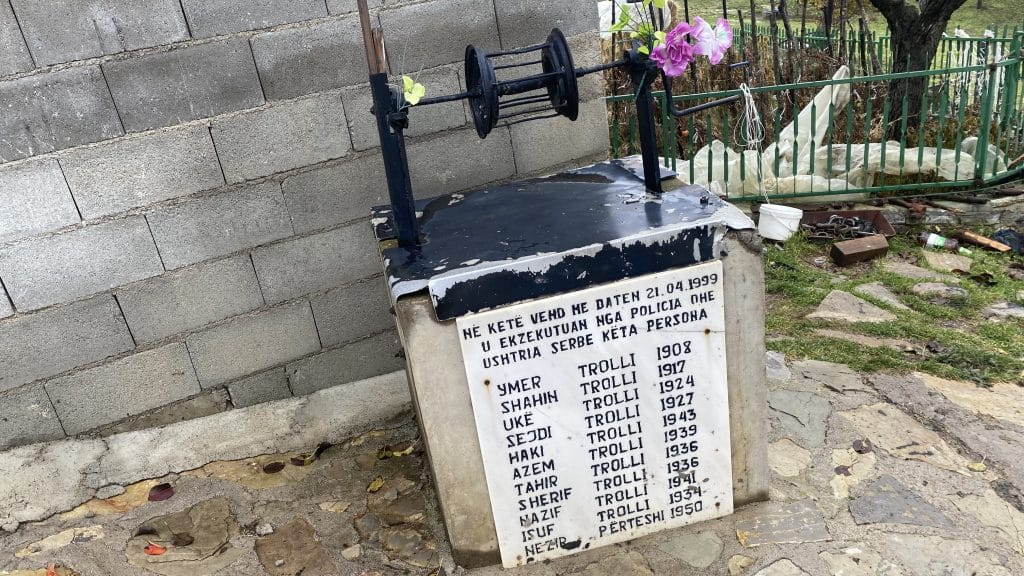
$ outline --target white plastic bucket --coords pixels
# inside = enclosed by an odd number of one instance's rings
[[[801,209],[778,205],[764,204],[760,207],[760,216],[758,226],[758,230],[761,236],[768,239],[780,241],[787,241],[798,229],[803,212]]]

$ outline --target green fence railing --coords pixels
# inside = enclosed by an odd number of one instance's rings
[[[750,99],[676,119],[669,112],[669,105],[685,108],[737,94],[739,90],[680,95],[669,104],[663,92],[655,92],[661,112],[659,146],[666,165],[677,171],[683,180],[706,186],[735,200],[754,199],[767,195],[775,198],[826,195],[906,192],[924,193],[989,185],[1018,175],[1024,179],[1024,88],[1021,84],[1021,48],[1024,32],[1016,33],[1001,58],[988,57],[987,62],[915,72],[843,78],[749,89]],[[639,153],[635,113],[631,95],[609,97],[611,156],[618,157]],[[762,140],[746,141],[746,107],[755,107],[764,125]]]

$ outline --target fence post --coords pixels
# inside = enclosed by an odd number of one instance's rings
[[[1009,129],[1011,116],[1014,111],[1013,106],[1016,101],[1018,86],[1020,79],[1021,55],[1021,33],[1014,31],[1010,46],[1010,51],[1008,57],[1016,61],[1014,64],[1006,68],[1005,82],[1005,88],[1003,92],[1003,98],[1001,114],[1001,122],[1003,130]]]
[[[977,186],[983,184],[985,163],[987,159],[989,139],[991,128],[991,120],[993,109],[996,81],[999,68],[995,66],[986,68],[987,80],[983,88],[982,103],[979,126],[978,145],[976,150],[974,182]]]

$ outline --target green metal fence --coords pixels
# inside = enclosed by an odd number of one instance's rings
[[[996,58],[992,49],[985,61],[916,72],[843,78],[749,89],[764,126],[764,138],[757,142],[746,142],[744,114],[750,105],[745,102],[709,109],[677,120],[669,112],[669,105],[684,109],[741,92],[735,90],[676,96],[670,105],[662,92],[655,92],[661,109],[659,146],[667,164],[686,181],[706,185],[736,200],[863,193],[936,192],[982,186],[1024,174],[1024,91],[1021,84],[1021,50],[1024,32],[1014,33]],[[632,95],[608,97],[612,156],[619,157],[639,153]],[[913,118],[909,99],[892,94],[923,81],[925,88],[919,96],[920,116]],[[989,48],[1005,43],[989,38]],[[837,97],[848,90],[849,99]]]

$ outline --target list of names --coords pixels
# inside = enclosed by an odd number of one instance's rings
[[[721,262],[715,261],[463,317],[457,321],[503,562],[507,568],[540,561],[731,513],[733,506]]]

